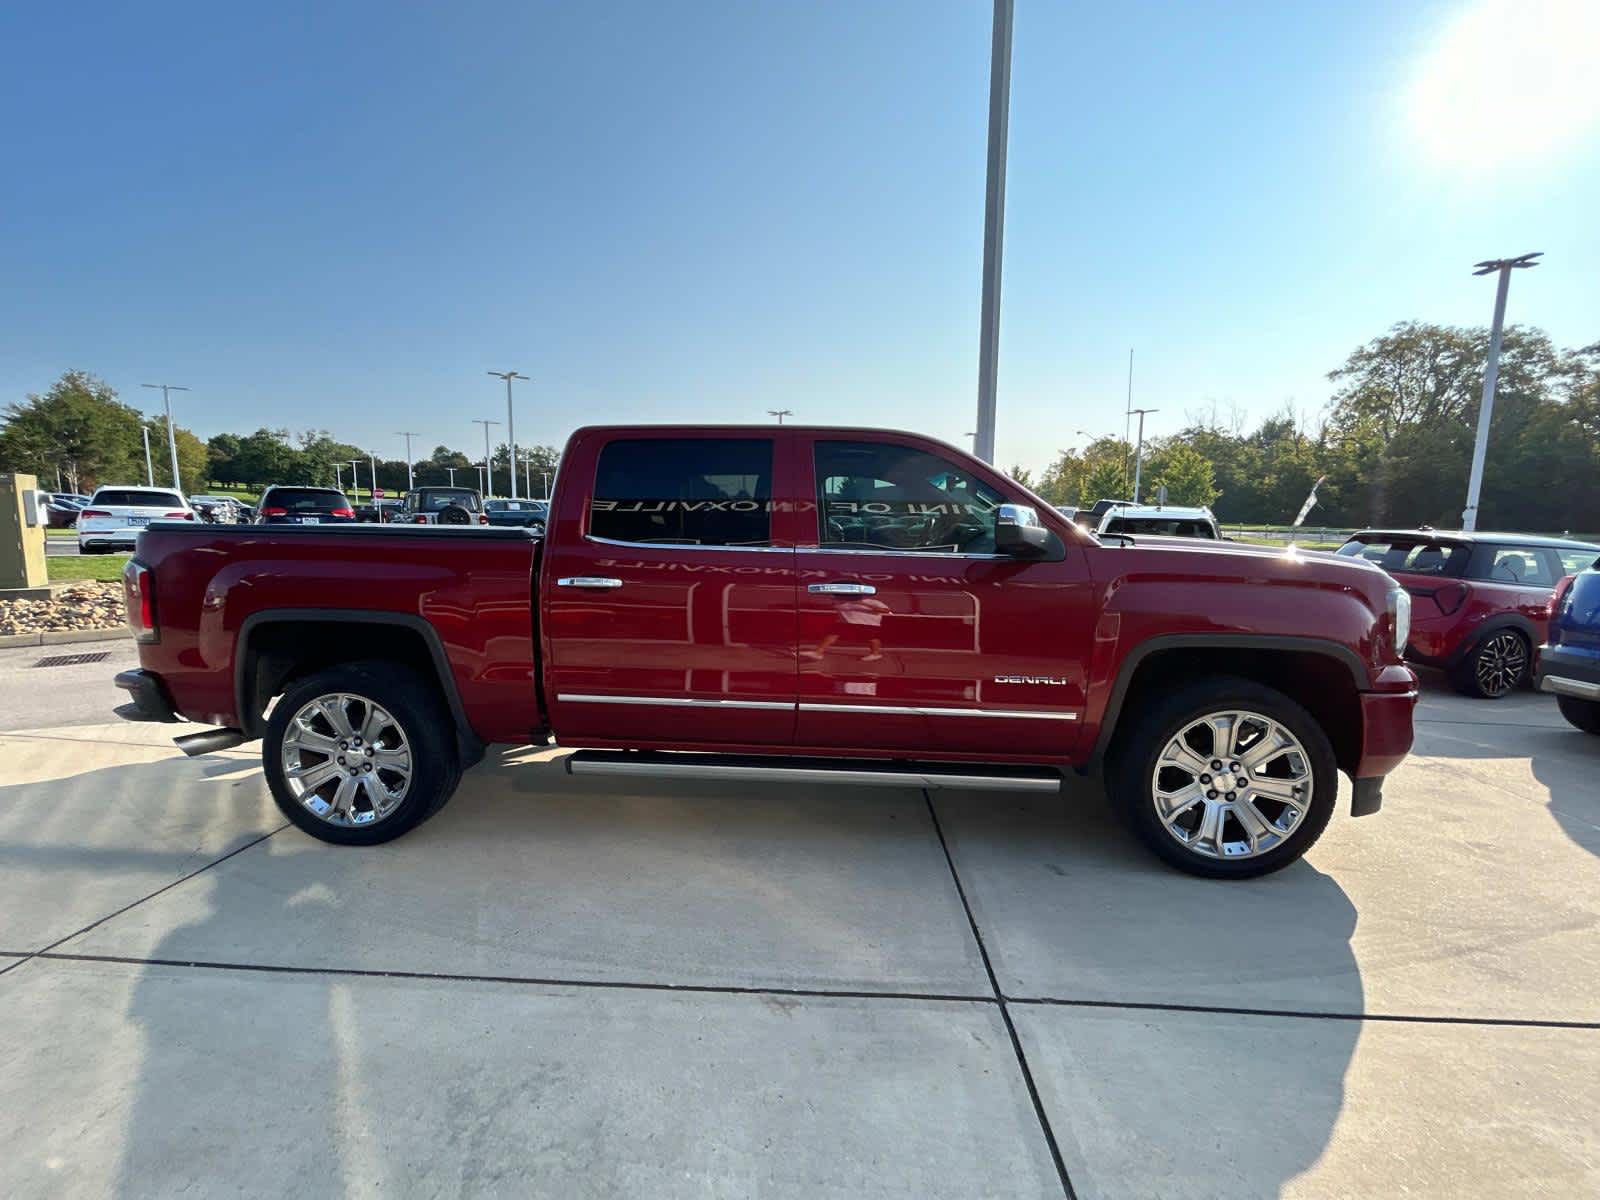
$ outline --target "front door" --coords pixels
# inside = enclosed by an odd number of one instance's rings
[[[613,440],[598,432],[575,446],[563,470],[584,480],[582,510],[557,513],[541,574],[546,696],[557,735],[567,744],[787,746],[792,740],[795,716],[795,566],[793,545],[776,544],[773,531],[775,438],[742,435],[681,437],[636,434]]]
[[[1084,555],[1065,535],[1056,561],[1025,560],[996,553],[995,522],[1000,503],[1029,501],[1007,492],[1007,480],[918,445],[879,434],[880,441],[815,438],[810,447],[817,518],[814,544],[799,547],[799,713],[796,742],[805,747],[963,756],[999,761],[1069,755],[1084,708],[1094,615]]]

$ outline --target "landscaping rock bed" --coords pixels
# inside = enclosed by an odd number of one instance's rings
[[[127,626],[121,583],[91,581],[73,584],[58,590],[49,600],[0,600],[0,635],[5,635],[85,630],[122,630]]]

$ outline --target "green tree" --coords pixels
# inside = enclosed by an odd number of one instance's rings
[[[1085,472],[1077,501],[1078,506],[1084,508],[1091,507],[1098,498],[1121,498],[1125,480],[1125,470],[1122,462],[1113,458],[1103,457],[1094,461]]]
[[[1155,494],[1157,488],[1164,486],[1167,490],[1167,502],[1174,505],[1209,506],[1215,502],[1219,494],[1214,478],[1212,463],[1187,443],[1176,442],[1162,448],[1156,460],[1152,462],[1148,486],[1144,489],[1146,498]]]
[[[30,394],[25,401],[7,405],[0,430],[0,464],[6,469],[35,474],[51,489],[57,486],[57,472],[69,491],[88,491],[102,484],[130,483],[144,478],[139,412],[117,400],[117,393],[102,380],[84,371],[72,370],[63,374],[44,395]]]

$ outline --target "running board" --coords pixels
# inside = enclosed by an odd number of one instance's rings
[[[579,750],[565,757],[568,774],[853,785],[1024,792],[1060,792],[1062,773],[1051,768],[832,759],[669,752]]]

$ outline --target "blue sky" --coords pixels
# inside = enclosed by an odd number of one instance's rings
[[[601,421],[756,420],[782,406],[808,422],[901,425],[958,441],[973,427],[990,18],[988,3],[860,3],[9,6],[0,20],[0,402],[42,389],[69,366],[101,373],[136,406],[160,402],[140,382],[186,383],[178,417],[202,435],[265,425],[309,426],[398,457],[397,429],[420,430],[423,446],[482,444],[473,416],[503,416],[503,392],[486,368],[523,370],[518,439],[560,442],[576,424]],[[1600,49],[1600,27],[1587,0],[1112,6],[1017,0],[997,458],[1039,468],[1082,429],[1120,433],[1128,347],[1136,348],[1134,393],[1160,434],[1212,402],[1258,419],[1290,402],[1314,414],[1329,394],[1323,376],[1356,345],[1402,319],[1485,323],[1493,286],[1468,274],[1475,259],[1544,250],[1546,264],[1515,279],[1510,314],[1573,346],[1600,339],[1600,112],[1592,85],[1573,82]]]

